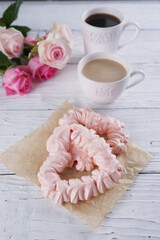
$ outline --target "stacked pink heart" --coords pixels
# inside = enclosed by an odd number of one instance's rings
[[[58,204],[69,201],[76,204],[80,200],[87,200],[94,196],[96,196],[100,193],[104,193],[108,189],[112,188],[115,182],[119,181],[121,175],[122,167],[113,153],[121,153],[128,139],[128,135],[123,124],[118,120],[108,117],[102,117],[91,110],[87,109],[72,109],[59,120],[60,126],[56,128],[47,142],[47,149],[49,153],[49,156],[46,161],[42,165],[38,174],[38,177],[41,184],[41,189],[45,197],[52,199]],[[79,179],[61,180],[58,173],[62,172],[67,167],[72,167],[74,163],[76,169],[80,171],[92,171],[92,176],[83,176]],[[97,134],[106,134],[108,139],[107,142]],[[97,165],[98,169],[93,170]]]

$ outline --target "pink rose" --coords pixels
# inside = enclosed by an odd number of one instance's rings
[[[22,95],[26,94],[30,92],[32,88],[32,80],[28,66],[17,66],[17,67],[6,70],[5,75],[4,73],[2,85],[5,89],[6,96],[7,95],[11,95],[16,93],[20,95]]]
[[[39,58],[40,62],[45,64],[54,68],[60,69],[64,68],[68,61],[70,57],[71,53],[71,49],[68,44],[64,38],[56,39],[51,39],[49,40],[47,36],[47,39],[39,42],[38,47]]]
[[[55,74],[57,70],[56,68],[53,68],[49,66],[42,63],[40,63],[38,54],[37,56],[34,57],[30,59],[30,62],[29,60],[28,66],[32,74],[32,78],[34,79],[37,78],[41,81],[44,81],[49,79],[53,77]]]
[[[73,38],[71,30],[69,29],[67,25],[58,25],[58,33],[60,37],[64,37],[68,42],[70,47],[72,48],[73,42]]]
[[[66,25],[60,25],[56,22],[55,22],[52,29],[49,32],[47,38],[48,40],[55,39],[64,38],[68,43],[68,44],[72,50],[73,44],[73,38],[72,33],[68,26]]]
[[[24,38],[24,43],[29,45],[36,46],[37,44],[38,41],[39,43],[39,39],[37,38],[33,35],[30,35]]]
[[[0,51],[8,57],[9,59],[21,57],[20,56],[23,50],[23,42],[24,38],[21,32],[13,28],[9,28],[7,29],[4,27],[0,27]]]

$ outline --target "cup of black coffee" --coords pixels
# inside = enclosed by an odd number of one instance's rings
[[[85,11],[82,15],[82,29],[85,51],[86,54],[93,52],[105,51],[106,52],[116,52],[118,48],[119,49],[125,46],[134,40],[138,36],[140,32],[140,28],[138,24],[134,22],[129,22],[125,20],[123,14],[119,11],[115,9],[111,8],[95,8]],[[119,44],[119,41],[122,33],[128,26],[134,26],[136,30],[134,34],[130,39],[123,43]]]
[[[105,13],[96,13],[98,14],[93,14],[87,17],[88,18],[84,21],[90,25],[94,26],[95,27],[99,27],[103,28],[116,26],[116,25],[120,24],[120,19],[113,15]]]

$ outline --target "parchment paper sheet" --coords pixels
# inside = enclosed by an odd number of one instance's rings
[[[133,142],[129,142],[126,147],[125,151],[119,156],[118,155],[118,159],[124,167],[121,180],[111,189],[100,195],[87,201],[79,201],[79,204],[66,203],[62,205],[79,218],[87,222],[91,227],[96,228],[101,222],[104,218],[108,212],[110,212],[116,203],[121,197],[125,192],[129,186],[144,167],[148,162],[151,157],[151,155]],[[54,128],[58,125],[58,121],[69,109],[74,108],[72,104],[68,102],[64,102],[60,107],[60,108],[51,115],[48,120],[39,127],[33,131],[30,135],[16,143],[0,155],[0,158],[3,164],[18,175],[27,179],[33,183],[40,186],[37,178],[37,174],[41,165],[48,155],[48,153],[46,150],[46,142],[49,137],[52,133]],[[71,177],[81,177],[82,172],[78,172],[74,169],[66,169],[62,177],[67,179]]]

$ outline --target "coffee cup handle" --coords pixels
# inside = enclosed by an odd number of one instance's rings
[[[136,75],[140,75],[138,79],[131,83],[127,85],[128,86],[124,89],[128,89],[134,86],[143,81],[145,77],[145,73],[141,70],[135,70],[137,71],[132,71],[130,75],[130,79],[131,78]]]
[[[136,30],[132,38],[123,43],[118,46],[118,49],[120,49],[127,45],[137,38],[140,33],[141,30],[139,25],[135,22],[126,22],[123,27],[123,31],[122,29],[123,33],[125,29],[131,26],[133,26],[137,29]]]

